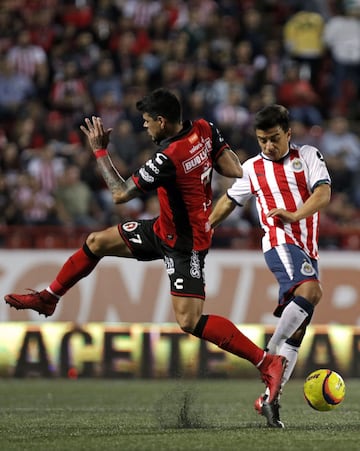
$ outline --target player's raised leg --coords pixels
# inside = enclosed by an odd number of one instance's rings
[[[131,257],[132,255],[118,231],[118,225],[113,227],[97,232],[92,232],[88,237],[82,248],[78,250],[68,258],[54,279],[47,288],[39,292],[28,289],[29,292],[24,294],[7,294],[4,298],[6,303],[19,310],[24,309],[31,309],[46,316],[51,316],[54,312],[59,299],[81,279],[90,274],[94,269],[103,256],[118,256]]]

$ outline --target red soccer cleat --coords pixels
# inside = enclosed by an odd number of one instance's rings
[[[50,316],[54,313],[58,300],[58,298],[50,293],[46,289],[39,292],[29,289],[30,293],[28,294],[11,294],[5,295],[4,299],[6,303],[18,310],[27,309],[31,309],[37,312],[46,316],[46,317]]]
[[[261,372],[261,377],[266,386],[268,390],[268,396],[266,402],[270,404],[276,399],[280,391],[282,378],[284,372],[287,364],[287,360],[284,356],[267,354],[259,368]]]

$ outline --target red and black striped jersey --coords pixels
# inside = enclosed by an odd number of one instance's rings
[[[160,206],[160,213],[154,225],[154,231],[167,246],[183,250],[204,250],[209,248],[211,243],[211,230],[209,219],[212,203],[212,193],[211,182],[214,163],[224,149],[229,147],[219,131],[213,124],[203,119],[200,119],[192,122],[188,121],[184,122],[182,131],[177,135],[161,142],[159,150],[131,176],[138,188],[145,192],[156,189]]]

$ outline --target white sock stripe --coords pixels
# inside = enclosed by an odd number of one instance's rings
[[[258,368],[260,367],[264,360],[267,354],[265,350],[262,358],[258,364],[255,366]]]

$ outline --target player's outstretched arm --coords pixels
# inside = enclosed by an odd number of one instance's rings
[[[312,215],[316,212],[327,206],[330,201],[331,195],[331,188],[329,184],[322,184],[317,186],[312,194],[299,209],[294,212],[291,212],[281,208],[275,208],[269,211],[267,215],[269,217],[278,217],[285,223],[293,223],[299,221]]]
[[[221,175],[232,178],[240,178],[243,176],[243,172],[241,164],[236,154],[229,148],[226,148],[217,159],[215,164],[215,168]]]
[[[212,228],[216,227],[233,211],[236,206],[236,204],[226,195],[228,194],[224,194],[218,201],[210,215],[209,220]]]
[[[100,117],[92,116],[91,120],[88,118],[85,119],[85,125],[81,125],[80,128],[85,135],[87,136],[89,144],[97,160],[97,164],[108,187],[111,192],[114,203],[123,203],[139,195],[141,193],[131,178],[125,180],[120,174],[114,165],[106,149],[109,143],[109,137],[112,129],[104,129],[102,121]]]

